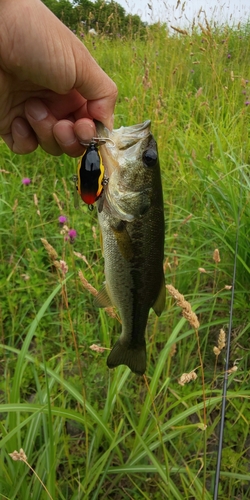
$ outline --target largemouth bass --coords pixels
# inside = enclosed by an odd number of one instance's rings
[[[146,353],[145,332],[150,307],[159,316],[163,311],[165,304],[165,283],[163,269],[164,245],[164,220],[163,199],[160,169],[156,142],[150,130],[150,120],[140,124],[115,130],[111,133],[98,123],[97,130],[99,136],[108,138],[106,144],[100,147],[105,169],[105,176],[109,179],[101,197],[97,202],[105,266],[105,285],[96,298],[96,306],[105,307],[112,305],[118,308],[122,323],[122,332],[107,359],[107,364],[110,369],[123,364],[128,366],[132,372],[141,375],[146,371]]]

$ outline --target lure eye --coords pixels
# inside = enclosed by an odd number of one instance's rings
[[[145,165],[145,166],[149,167],[153,167],[156,165],[158,157],[157,152],[155,149],[151,149],[151,148],[144,152],[142,158]]]

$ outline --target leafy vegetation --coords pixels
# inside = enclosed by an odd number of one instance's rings
[[[106,366],[106,352],[122,330],[119,321],[94,307],[90,286],[100,288],[104,278],[96,211],[90,212],[84,204],[78,211],[74,209],[72,176],[76,169],[76,161],[68,157],[53,158],[38,150],[29,156],[16,156],[0,142],[0,215],[0,329],[1,333],[0,426],[0,497],[4,499],[58,499],[62,500],[147,499],[212,500],[216,465],[225,351],[221,343],[223,329],[227,335],[236,242],[238,238],[237,265],[228,395],[219,491],[219,499],[250,498],[249,447],[250,440],[249,381],[249,284],[250,280],[249,135],[250,90],[249,85],[249,25],[236,28],[211,26],[205,20],[201,27],[194,27],[190,33],[174,31],[170,34],[163,26],[150,26],[132,40],[130,34],[122,40],[102,34],[94,39],[86,34],[85,43],[98,62],[117,83],[119,90],[115,127],[131,125],[150,118],[159,149],[164,192],[166,228],[165,258],[166,281],[182,293],[199,319],[200,327],[194,329],[182,315],[181,307],[167,291],[166,310],[159,319],[150,313],[147,331],[148,372],[144,378],[135,376],[124,365],[110,372]],[[36,476],[23,461],[13,461],[9,454],[22,448]],[[92,351],[92,344],[105,348],[103,352]],[[84,288],[79,270],[87,281]],[[43,481],[49,495],[36,477]]]
[[[97,0],[93,2],[89,0],[75,0],[73,5],[69,0],[43,0],[43,3],[65,24],[71,29],[78,33],[79,37],[84,37],[89,30],[94,29],[97,33],[102,33],[111,37],[119,37],[130,34],[138,36],[138,32],[145,33],[146,23],[142,22],[138,15],[127,15],[125,10],[119,3],[114,1],[108,2],[101,0]]]

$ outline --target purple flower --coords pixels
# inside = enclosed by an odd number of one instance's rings
[[[250,101],[246,101],[245,104],[246,106],[250,105]]]
[[[77,236],[77,233],[75,229],[70,229],[68,232],[68,234],[69,238],[73,241]]]
[[[67,217],[62,215],[58,217],[58,220],[60,224],[63,224],[67,222]]]
[[[227,57],[229,60],[231,58],[231,54],[228,54]]]
[[[22,179],[22,184],[25,185],[29,185],[31,183],[31,179],[26,177]]]

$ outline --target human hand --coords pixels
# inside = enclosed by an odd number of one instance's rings
[[[47,8],[40,0],[17,0],[0,0],[0,135],[13,152],[21,154],[29,153],[35,150],[39,144],[45,151],[53,155],[67,154],[74,157],[79,156],[83,153],[84,148],[79,141],[88,142],[96,133],[93,119],[99,120],[111,130],[113,125],[113,115],[117,92],[116,85],[97,64],[81,41],[64,25]]]

